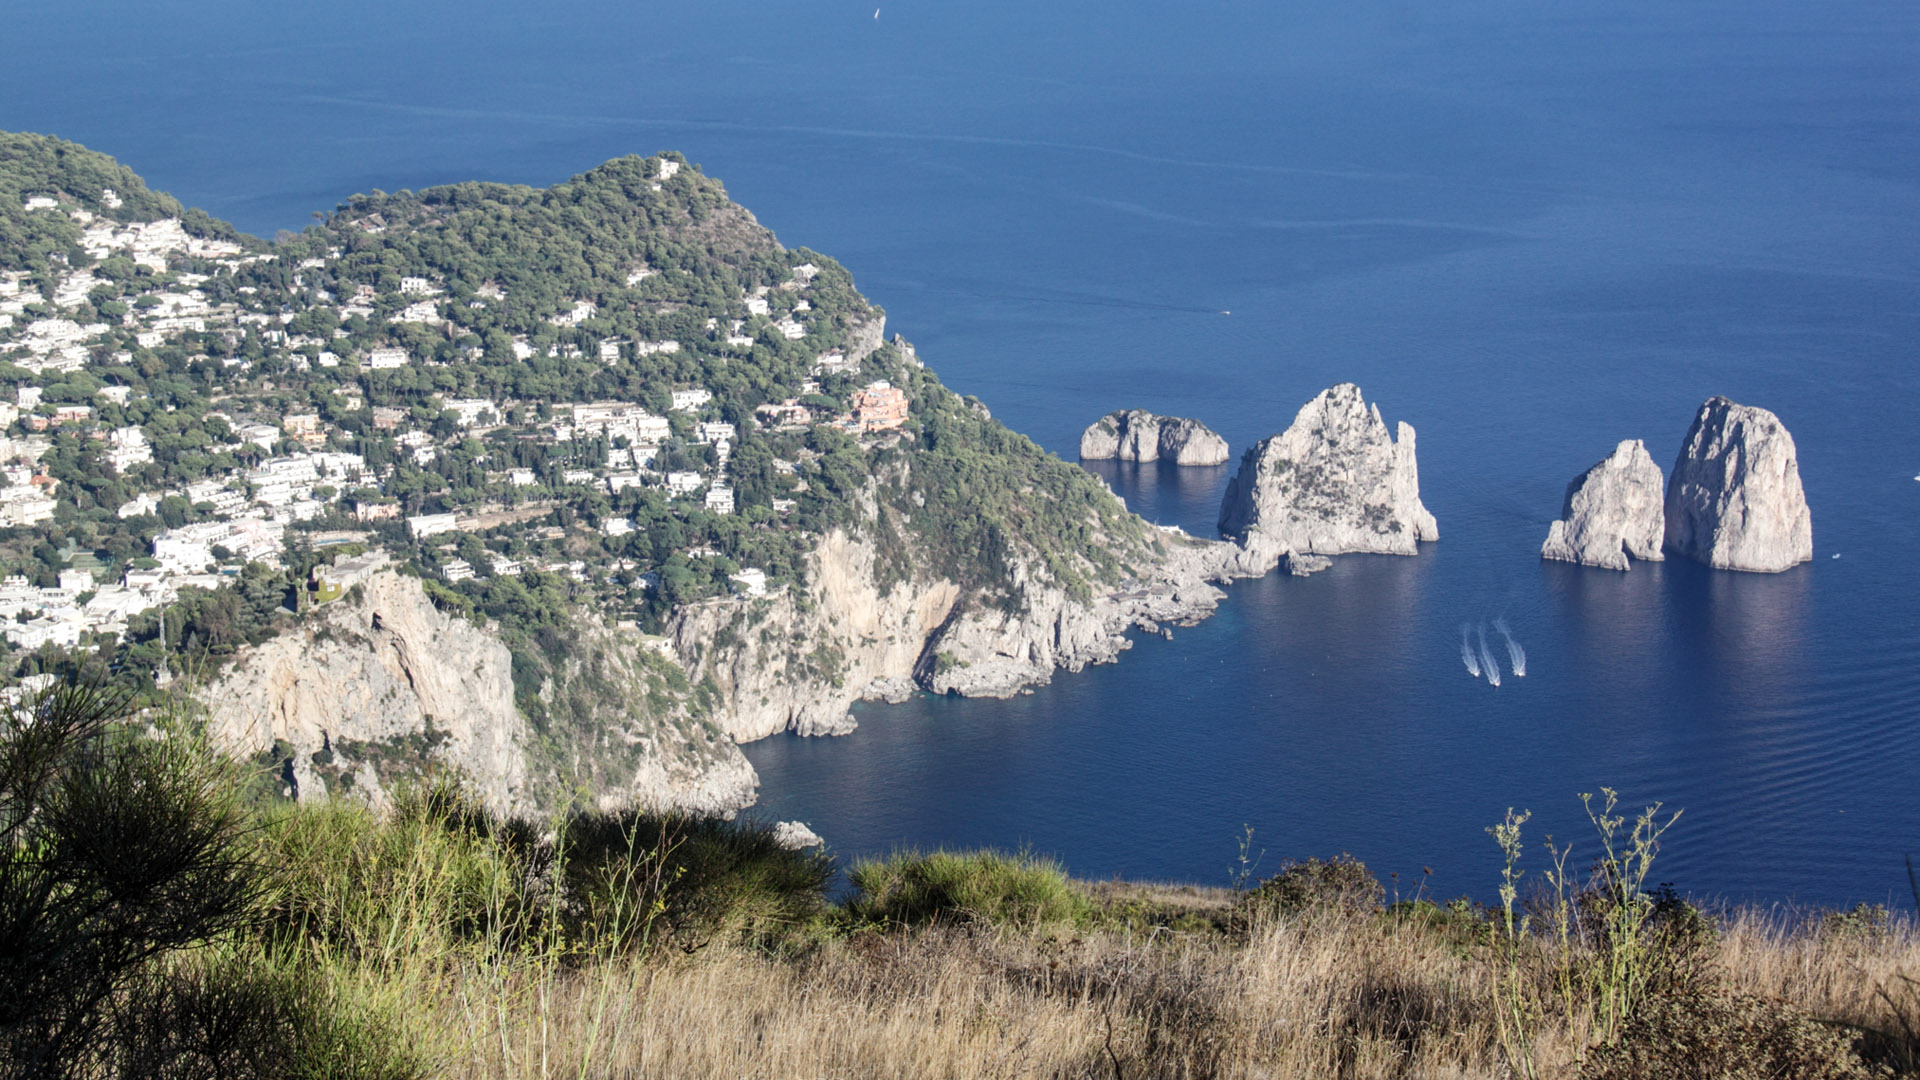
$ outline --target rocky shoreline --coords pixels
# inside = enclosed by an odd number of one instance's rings
[[[1127,541],[1129,575],[1071,588],[1042,551],[1023,550],[1008,558],[1002,600],[925,570],[932,562],[907,539],[905,581],[883,572],[881,499],[867,498],[867,520],[821,536],[802,582],[763,596],[720,598],[677,607],[661,640],[582,618],[574,657],[547,672],[540,697],[558,702],[591,683],[611,699],[587,708],[596,739],[595,801],[728,814],[756,801],[758,780],[737,745],[778,734],[833,735],[852,731],[857,701],[903,702],[918,692],[1004,699],[1092,665],[1114,662],[1132,646],[1131,631],[1166,634],[1214,615],[1234,579],[1323,570],[1335,554],[1361,552],[1413,555],[1438,527],[1420,500],[1413,428],[1402,421],[1395,436],[1356,386],[1341,383],[1308,401],[1287,430],[1248,450],[1222,501],[1220,528],[1234,540],[1212,540],[1130,518],[1142,531]],[[495,631],[437,611],[415,580],[387,571],[305,630],[254,649],[210,693],[215,737],[241,757],[282,751],[287,788],[323,794],[330,786],[379,801],[387,783],[374,766],[386,747],[409,746],[470,776],[494,806],[525,810],[540,776],[529,754],[536,741],[516,704],[514,659]],[[1630,439],[1572,483],[1542,556],[1619,569],[1669,550],[1732,569],[1779,569],[1810,557],[1810,530],[1790,437],[1772,414],[1714,398],[1701,407],[1666,490],[1643,443]],[[662,707],[660,672],[643,659],[657,646],[660,662],[685,677]]]

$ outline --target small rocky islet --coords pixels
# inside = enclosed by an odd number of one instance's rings
[[[1080,459],[1085,460],[1115,460],[1144,463],[1166,460],[1181,466],[1212,466],[1225,463],[1230,457],[1228,442],[1199,421],[1189,418],[1162,416],[1143,410],[1119,410],[1108,414],[1087,428],[1080,439]]]

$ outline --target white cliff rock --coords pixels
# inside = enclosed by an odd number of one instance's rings
[[[824,840],[805,823],[797,821],[780,821],[774,827],[774,839],[780,846],[793,850],[801,850],[824,845]]]
[[[1720,569],[1777,573],[1812,558],[1811,516],[1797,468],[1797,454],[1793,438],[1772,412],[1715,396],[1700,407],[1667,483],[1665,502],[1665,549]]]
[[[216,745],[240,757],[258,757],[281,743],[292,749],[291,770],[301,798],[325,798],[328,790],[321,772],[332,772],[337,786],[359,786],[357,794],[378,803],[387,797],[383,789],[364,790],[374,772],[345,768],[345,762],[405,755],[434,761],[464,774],[496,811],[526,809],[525,723],[514,708],[510,651],[495,638],[466,620],[440,613],[426,597],[417,579],[385,571],[366,581],[363,598],[334,601],[308,626],[242,652],[231,669],[200,694],[209,708],[209,734]]]
[[[1663,476],[1640,439],[1621,441],[1612,454],[1572,481],[1567,487],[1561,518],[1553,523],[1541,551],[1543,558],[1622,571],[1629,570],[1629,557],[1644,561],[1660,561],[1665,526]]]
[[[438,772],[460,778],[496,812],[525,813],[551,809],[542,795],[587,785],[603,806],[632,804],[722,814],[752,804],[758,780],[737,747],[673,700],[665,713],[650,713],[649,692],[670,681],[645,669],[662,663],[595,619],[578,619],[566,660],[548,674],[541,696],[550,715],[565,714],[559,728],[578,736],[561,763],[543,755],[516,703],[512,653],[492,629],[437,610],[416,578],[384,571],[371,576],[357,592],[330,603],[297,628],[238,654],[233,665],[203,690],[213,742],[236,757],[283,760],[293,794],[306,801],[348,794],[380,806],[388,800],[392,783]],[[614,685],[618,694],[594,692]]]
[[[1209,466],[1224,463],[1230,455],[1226,441],[1197,420],[1175,417],[1163,417],[1141,410],[1111,412],[1084,431],[1080,445],[1081,460],[1119,460],[1135,462],[1149,462],[1166,459],[1183,466]]]
[[[1212,612],[1224,595],[1212,582],[1226,579],[1239,552],[1231,545],[1191,537],[1176,529],[1157,529],[1149,538],[1135,579],[1079,599],[1047,576],[1040,558],[1012,559],[1008,586],[1021,602],[1012,608],[987,603],[944,578],[918,577],[881,589],[873,541],[836,528],[815,549],[805,584],[763,598],[707,601],[677,608],[668,632],[691,682],[712,685],[719,693],[713,721],[741,743],[785,731],[808,735],[844,733],[855,726],[849,710],[857,700],[902,700],[915,691],[1004,698],[1051,679],[1054,671],[1113,661],[1130,646],[1127,630],[1166,623],[1191,625]]]
[[[1223,534],[1240,542],[1244,553],[1237,572],[1264,573],[1288,555],[1333,555],[1357,552],[1414,555],[1418,542],[1438,539],[1437,523],[1420,501],[1413,427],[1399,422],[1397,442],[1390,434],[1376,406],[1368,407],[1358,387],[1349,383],[1329,388],[1302,407],[1288,430],[1247,450],[1223,500],[1218,526]]]

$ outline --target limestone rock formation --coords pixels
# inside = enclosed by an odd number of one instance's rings
[[[871,538],[836,529],[823,538],[811,556],[805,584],[761,598],[712,600],[676,608],[668,633],[690,681],[717,691],[714,721],[735,741],[746,742],[788,730],[803,735],[841,734],[855,727],[850,707],[860,700],[900,701],[921,690],[965,696],[1008,697],[1051,678],[1054,671],[1113,661],[1132,644],[1125,632],[1137,626],[1190,625],[1212,613],[1225,594],[1211,583],[1229,577],[1238,551],[1231,545],[1196,539],[1177,529],[1161,528],[1149,548],[1152,561],[1137,567],[1140,576],[1121,588],[1079,598],[1048,578],[1039,558],[1016,557],[1008,567],[1010,588],[1023,602],[1013,610],[978,602],[949,579],[920,576],[884,589],[880,583],[878,553]]]
[[[458,776],[496,811],[529,813],[549,808],[539,789],[569,788],[586,780],[606,806],[630,803],[720,814],[752,804],[758,779],[736,746],[677,707],[660,716],[640,716],[653,688],[634,666],[666,660],[650,657],[632,641],[599,640],[618,633],[584,619],[563,663],[543,681],[544,707],[567,721],[552,726],[580,733],[582,745],[565,747],[565,764],[546,760],[515,700],[514,656],[493,630],[436,609],[417,579],[386,571],[374,574],[357,591],[327,605],[298,628],[240,653],[232,667],[201,691],[214,744],[241,758],[278,760],[284,768],[286,786],[303,800],[348,795],[379,805],[387,800],[393,783],[439,771]],[[617,701],[593,689],[618,685]]]
[[[1228,445],[1221,437],[1196,420],[1176,417],[1163,417],[1141,410],[1112,412],[1086,429],[1081,438],[1080,455],[1082,460],[1119,460],[1135,462],[1149,462],[1167,459],[1184,466],[1209,466],[1224,463],[1229,457]]]
[[[1219,520],[1220,532],[1243,545],[1241,572],[1263,573],[1289,555],[1332,555],[1357,552],[1413,555],[1419,541],[1438,540],[1437,523],[1419,499],[1414,428],[1399,422],[1397,442],[1389,433],[1377,407],[1367,405],[1358,386],[1348,383],[1329,388],[1302,407],[1288,430],[1247,450],[1223,500]]]
[[[1773,412],[1715,396],[1700,407],[1667,483],[1665,502],[1665,549],[1720,569],[1777,573],[1812,558],[1811,516],[1798,471],[1796,447],[1791,436]]]
[[[1628,556],[1643,561],[1660,561],[1664,531],[1663,476],[1640,439],[1621,441],[1612,454],[1573,480],[1567,487],[1561,518],[1552,524],[1541,551],[1543,558],[1622,571],[1629,570]]]
[[[822,846],[825,841],[805,823],[797,821],[780,821],[774,826],[774,840],[782,847],[794,850],[800,850]]]

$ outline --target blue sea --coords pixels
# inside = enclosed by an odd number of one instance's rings
[[[49,131],[116,155],[161,188],[262,235],[299,227],[349,194],[475,178],[546,185],[619,154],[681,149],[789,243],[833,253],[950,384],[1070,461],[1082,427],[1113,408],[1198,416],[1239,448],[1285,427],[1304,400],[1343,380],[1418,429],[1423,493],[1443,536],[1416,558],[1350,557],[1313,579],[1242,582],[1212,620],[1010,701],[935,699],[860,708],[852,736],[752,744],[765,815],[806,820],[846,859],[908,847],[997,845],[1055,854],[1076,874],[1224,883],[1246,825],[1264,862],[1350,850],[1403,894],[1492,896],[1498,863],[1485,829],[1510,807],[1532,809],[1526,865],[1540,867],[1547,833],[1587,859],[1595,850],[1577,795],[1611,785],[1627,804],[1680,808],[1653,875],[1699,896],[1760,903],[1911,902],[1903,859],[1920,837],[1920,7],[1907,0],[1560,0],[1010,3],[845,2],[265,4],[237,0],[40,4],[0,3],[0,129]],[[1775,410],[1795,435],[1815,528],[1815,562],[1773,577],[1668,562],[1620,574],[1540,562],[1536,552],[1569,479],[1633,436],[1669,467],[1698,403],[1714,393]],[[1209,536],[1228,469],[1098,468],[1141,514]],[[1485,626],[1506,678],[1497,688],[1465,669],[1460,636]],[[1526,676],[1512,672],[1497,618],[1527,655]]]

